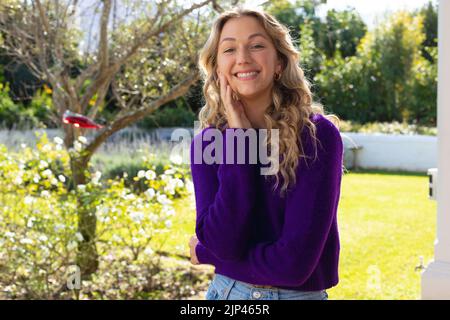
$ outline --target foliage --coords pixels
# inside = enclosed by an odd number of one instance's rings
[[[375,133],[394,134],[409,135],[413,135],[415,134],[437,136],[437,127],[432,127],[422,126],[415,124],[411,124],[395,122],[388,122],[384,123],[378,122],[361,124],[361,123],[350,121],[340,121],[340,132]]]
[[[359,14],[353,9],[339,11],[332,9],[327,12],[326,23],[322,25],[324,29],[323,31],[324,35],[320,46],[329,59],[333,57],[337,51],[338,51],[342,57],[353,56],[356,54],[356,50],[359,43],[366,33],[367,31],[367,27]]]
[[[173,107],[169,105],[156,111],[155,112],[138,123],[138,127],[150,129],[160,127],[192,127],[194,122],[197,118],[194,112],[190,108],[184,99],[178,99],[174,104],[176,105]]]
[[[327,60],[321,73],[315,76],[315,80],[319,89],[317,95],[323,98],[323,102],[329,109],[345,119],[361,122],[391,121],[414,122],[420,124],[435,125],[436,113],[435,107],[436,95],[436,67],[431,62],[427,62],[421,55],[421,44],[424,38],[422,30],[422,17],[403,12],[398,12],[362,39],[355,56],[343,58],[338,55],[332,60]]]
[[[0,218],[0,285],[5,298],[76,298],[75,292],[67,290],[67,280],[75,265],[78,244],[84,239],[77,229],[77,213],[79,203],[88,207],[95,207],[98,221],[98,232],[95,240],[100,254],[100,270],[89,280],[84,282],[78,297],[93,298],[134,298],[143,290],[153,291],[152,277],[161,277],[161,268],[156,251],[161,250],[161,243],[154,244],[154,236],[169,233],[172,224],[171,220],[175,212],[172,204],[174,199],[186,196],[192,191],[192,183],[188,177],[186,167],[175,165],[165,165],[163,173],[157,174],[156,169],[148,160],[133,179],[146,186],[145,192],[135,193],[125,186],[124,179],[102,181],[100,172],[90,172],[90,182],[75,189],[71,188],[69,154],[62,148],[62,139],[56,138],[50,143],[45,134],[40,137],[36,150],[23,145],[19,153],[8,152],[5,146],[0,146],[0,207],[2,211]],[[77,143],[86,143],[82,137]]]
[[[36,128],[42,126],[38,118],[35,114],[35,109],[29,108],[24,107],[21,103],[15,103],[11,98],[9,94],[10,89],[8,84],[0,83],[0,126],[10,129],[14,128],[16,129],[27,128]]]

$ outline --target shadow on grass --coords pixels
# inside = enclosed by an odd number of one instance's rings
[[[427,173],[423,172],[417,172],[397,171],[392,171],[376,169],[356,169],[358,170],[352,169],[348,169],[344,172],[347,174],[368,174],[389,175],[410,176],[425,177],[427,176]]]

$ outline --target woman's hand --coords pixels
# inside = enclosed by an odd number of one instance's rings
[[[195,250],[197,245],[199,242],[196,235],[195,235],[191,237],[189,242],[190,250],[190,262],[195,265],[201,264],[200,263],[196,255],[196,254]]]
[[[228,122],[229,128],[251,128],[252,126],[246,115],[243,103],[239,100],[235,100],[233,97],[232,90],[226,78],[222,73],[218,72],[220,84],[220,92],[221,98],[225,108],[225,112]]]

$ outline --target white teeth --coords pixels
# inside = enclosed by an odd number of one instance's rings
[[[237,77],[242,78],[244,78],[252,76],[258,74],[258,72],[250,72],[248,73],[239,73],[238,72]]]

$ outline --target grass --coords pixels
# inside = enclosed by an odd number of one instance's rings
[[[341,244],[340,267],[339,265],[340,281],[337,286],[328,290],[329,299],[420,299],[420,268],[415,269],[420,263],[420,257],[423,257],[424,265],[428,264],[433,256],[433,244],[435,239],[436,203],[428,199],[428,180],[425,174],[372,171],[370,172],[349,172],[343,178],[341,198],[338,215]],[[166,239],[165,250],[176,254],[189,255],[188,241],[195,229],[195,207],[193,199],[183,199],[176,203],[176,215],[173,221],[173,229]]]
[[[329,291],[330,299],[420,299],[420,269],[416,269],[422,256],[426,266],[432,258],[435,237],[436,215],[436,203],[428,199],[428,180],[425,174],[374,172],[349,173],[343,178],[342,193],[338,216],[341,241],[340,284]]]

